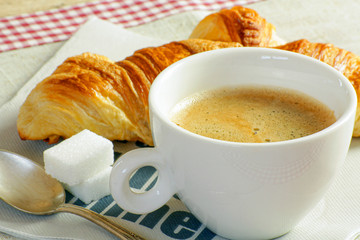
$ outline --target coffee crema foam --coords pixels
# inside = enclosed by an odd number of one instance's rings
[[[259,143],[283,141],[298,138],[312,134],[322,130],[326,128],[335,122],[336,118],[333,111],[324,104],[314,98],[297,91],[283,88],[261,87],[248,86],[250,87],[227,88],[200,92],[185,98],[177,104],[175,106],[170,113],[170,119],[179,126],[187,130],[200,135],[216,139],[235,142]]]

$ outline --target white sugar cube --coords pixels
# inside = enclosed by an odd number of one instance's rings
[[[81,183],[92,177],[96,174],[112,165],[114,161],[113,146],[111,141],[88,130],[84,130],[79,133],[44,151],[44,159],[45,171],[50,175],[62,182],[71,186]]]
[[[94,200],[97,200],[110,194],[109,182],[110,180],[110,173],[112,169],[113,168],[109,166],[97,174],[83,182],[76,185],[68,186],[70,185],[64,184],[65,189],[66,189],[81,200],[86,204],[90,204],[89,203]]]

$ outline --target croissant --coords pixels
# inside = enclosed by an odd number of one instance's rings
[[[25,140],[44,140],[54,144],[60,137],[67,138],[86,128],[111,140],[118,140],[141,141],[149,145],[153,145],[149,124],[147,97],[151,83],[160,72],[171,64],[183,58],[193,54],[219,48],[249,46],[272,47],[295,52],[316,58],[332,66],[344,74],[353,85],[359,97],[360,60],[357,55],[329,44],[313,43],[306,40],[300,40],[279,46],[281,40],[276,36],[274,27],[253,10],[241,7],[235,7],[229,10],[222,10],[207,17],[196,27],[190,37],[230,42],[216,42],[205,40],[193,39],[170,43],[159,47],[147,48],[137,51],[133,55],[120,62],[115,62],[103,56],[89,53],[69,58],[50,76],[37,85],[27,98],[20,109],[17,124],[20,137]],[[353,136],[360,136],[360,103],[358,105]]]
[[[276,34],[274,26],[259,15],[255,10],[240,6],[236,6],[230,9],[224,9],[209,15],[199,22],[192,32],[189,38],[194,40],[194,38],[229,42],[240,42],[243,46],[258,47],[270,47],[282,44],[283,42]]]
[[[131,56],[122,61],[115,62],[104,56],[87,53],[69,58],[54,71],[52,75],[46,78],[35,87],[28,96],[20,109],[17,121],[17,127],[20,138],[24,140],[44,140],[50,143],[56,143],[60,137],[68,138],[84,129],[88,129],[110,140],[119,140],[140,141],[149,145],[153,145],[149,124],[148,107],[148,96],[150,85],[158,74],[169,65],[192,54],[220,48],[235,47],[241,47],[241,43],[230,43],[191,39],[177,42],[172,42],[163,46],[146,48],[137,51]]]

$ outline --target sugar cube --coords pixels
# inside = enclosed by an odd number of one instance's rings
[[[109,182],[110,180],[110,174],[112,167],[109,166],[103,170],[92,177],[81,183],[75,185],[69,186],[71,185],[64,184],[65,189],[66,189],[81,200],[86,204],[89,204],[91,201],[100,199],[101,198],[110,194]]]
[[[84,130],[79,133],[44,151],[44,160],[45,170],[47,173],[60,181],[69,185],[75,185],[84,182],[106,168],[113,164],[114,160],[113,145],[111,141],[88,130]]]

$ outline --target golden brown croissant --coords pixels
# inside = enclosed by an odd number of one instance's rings
[[[218,12],[209,15],[202,20],[200,22],[194,29],[189,38],[194,39],[194,38],[229,42],[238,42],[245,46],[270,47],[279,45],[283,43],[276,35],[274,26],[259,15],[255,10],[240,6],[236,6],[230,9],[224,9]]]
[[[232,47],[241,47],[241,43],[228,43],[194,39],[177,42],[173,42],[159,47],[147,48],[137,51],[131,56],[122,61],[116,63],[105,57],[89,53],[69,58],[55,70],[53,74],[41,82],[33,89],[20,109],[17,122],[19,136],[25,140],[44,140],[54,144],[60,137],[67,138],[79,132],[84,129],[88,129],[111,140],[128,140],[132,141],[139,140],[149,145],[153,144],[149,126],[148,105],[148,94],[151,83],[160,72],[171,64],[190,55],[214,49]]]

